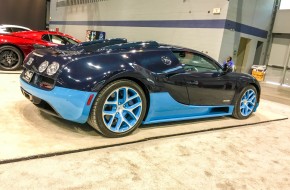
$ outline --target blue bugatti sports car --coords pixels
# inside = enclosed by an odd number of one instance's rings
[[[24,62],[24,69],[20,79],[22,94],[42,110],[67,120],[82,123],[87,122],[105,136],[110,137],[121,137],[129,134],[142,124],[147,124],[222,116],[232,116],[238,119],[246,119],[258,108],[260,93],[260,86],[256,79],[247,74],[235,73],[226,65],[222,66],[207,55],[194,50],[171,45],[161,44],[154,41],[128,43],[126,39],[113,39],[47,49],[38,49],[28,55]]]

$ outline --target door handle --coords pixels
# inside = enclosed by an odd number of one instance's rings
[[[198,85],[200,83],[197,81],[188,81],[187,84],[194,85]]]

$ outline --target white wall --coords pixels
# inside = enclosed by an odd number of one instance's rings
[[[201,20],[226,19],[227,11],[228,1],[224,0],[160,0],[111,0],[94,3],[62,7],[56,8],[56,0],[51,0],[51,13],[52,21],[130,21],[134,20],[138,21],[143,20]],[[124,37],[131,41],[155,40],[159,42],[184,46],[202,51],[216,59],[219,57],[220,47],[224,29],[192,28],[169,28],[147,27],[135,27],[101,26],[55,25],[51,25],[49,29],[59,28],[61,32],[67,33],[81,40],[85,40],[85,33],[86,29],[105,31],[108,38]],[[214,15],[212,12],[214,8],[221,8],[221,14]]]
[[[274,0],[230,0],[228,13],[227,18],[227,19],[241,23],[251,26],[259,28],[259,29],[268,30],[269,28],[272,15],[272,11],[274,3]]]
[[[286,60],[288,49],[290,45],[290,39],[280,38],[274,37],[273,40],[271,51],[268,64],[269,65],[273,66],[271,65],[277,66],[284,67],[284,65],[287,60]]]
[[[277,13],[274,26],[273,31],[273,33],[286,33],[290,34],[290,10],[279,10]]]
[[[249,26],[268,31],[271,23],[273,4],[274,6],[274,0],[230,0],[227,18],[229,20],[244,24]],[[236,54],[238,50],[239,46],[240,38],[242,37],[250,39],[251,51],[248,56],[245,60],[246,61],[242,71],[248,72],[249,68],[254,64],[264,64],[261,58],[259,63],[253,63],[254,61],[255,53],[258,40],[259,41],[264,42],[262,51],[261,56],[265,56],[265,52],[267,39],[247,34],[232,30],[225,30],[222,43],[219,59],[220,62],[226,59],[227,56],[233,56],[234,62],[237,59]]]
[[[56,8],[56,0],[51,0],[51,13],[52,21],[121,21],[164,20],[205,20],[226,19],[258,28],[264,30],[268,30],[270,24],[272,11],[274,0],[180,0],[108,0],[95,3],[76,5]],[[87,29],[105,31],[108,38],[124,37],[131,41],[155,40],[164,43],[179,45],[195,49],[206,53],[221,62],[224,61],[228,55],[234,56],[234,52],[238,50],[240,37],[245,37],[253,40],[252,46],[259,41],[267,42],[265,38],[261,38],[241,33],[236,31],[226,30],[222,28],[173,28],[151,27],[130,27],[108,26],[65,25],[50,25],[50,29],[60,28],[60,31],[72,35],[81,40],[85,40],[85,32]],[[221,8],[221,14],[212,14],[213,8]],[[247,59],[249,64],[253,64],[253,60]]]
[[[281,0],[280,9],[290,9],[290,1],[288,0]]]
[[[269,73],[265,76],[267,81],[275,82],[279,83],[284,81],[282,81],[283,75],[283,70],[284,66],[288,64],[288,67],[290,67],[290,63],[288,63],[290,54],[289,55],[290,47],[290,10],[279,10],[277,13],[274,25],[273,32],[277,34],[275,35],[274,33],[273,41],[271,45],[271,50],[268,63],[269,66],[277,66],[275,67],[269,67],[269,68],[267,72]],[[290,71],[287,71],[286,76],[284,83],[289,85],[289,75]],[[287,2],[282,0],[280,8],[285,5],[282,4]]]
[[[77,20],[75,21],[84,20],[171,20],[194,19],[225,19],[227,14],[227,9],[228,1],[224,0],[152,0],[110,0],[93,3],[61,7],[56,8],[56,0],[51,0],[51,15],[53,20]],[[216,7],[222,8],[222,11],[220,15],[213,15],[211,12],[209,15],[208,11],[213,11],[211,10]]]

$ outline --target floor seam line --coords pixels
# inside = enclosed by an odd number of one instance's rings
[[[150,137],[142,139],[129,142],[122,143],[116,144],[106,145],[94,147],[91,147],[80,149],[65,151],[56,152],[52,153],[44,154],[40,154],[24,157],[9,159],[0,161],[0,165],[4,165],[5,164],[21,162],[26,161],[39,159],[65,155],[70,154],[83,152],[95,150],[108,148],[115,147],[143,142],[149,141],[157,139],[161,139],[170,137],[187,135],[189,134],[202,133],[212,131],[217,131],[227,129],[235,128],[243,126],[256,125],[264,123],[276,122],[277,121],[287,120],[289,118],[285,116],[285,118],[277,119],[269,121],[265,121],[254,123],[239,125],[222,127],[220,128],[214,128],[196,131],[194,131],[179,133],[167,135],[162,135],[154,137]]]

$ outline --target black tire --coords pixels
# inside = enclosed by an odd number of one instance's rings
[[[113,138],[122,137],[127,135],[131,133],[140,126],[144,118],[146,112],[147,106],[147,102],[145,94],[141,87],[136,83],[130,80],[123,79],[113,82],[109,84],[103,89],[99,92],[97,96],[91,109],[90,114],[88,121],[89,124],[103,135],[107,137]],[[112,97],[115,96],[116,90],[118,90],[118,97],[116,102],[120,102],[119,97],[120,91],[127,88],[128,92],[126,90],[126,94],[129,94],[129,89],[130,90],[135,93],[139,95],[135,101],[135,98],[127,101],[126,97],[124,102],[129,102],[128,107],[130,102],[137,101],[137,103],[130,103],[133,104],[138,104],[137,110],[139,119],[135,119],[134,124],[131,128],[127,121],[128,121],[126,117],[129,115],[129,119],[131,114],[126,113],[127,111],[125,107],[125,103],[123,104],[118,103],[119,105],[112,104],[112,108],[115,106],[114,111],[115,111],[114,116],[110,116],[104,115],[105,106],[110,105],[104,103]],[[111,121],[117,125],[120,119],[120,123],[118,129],[123,125],[128,125],[129,129],[125,131],[114,131],[105,125],[106,117],[107,117],[109,117],[108,121]],[[114,126],[111,122],[110,127]],[[134,109],[129,113],[133,113]],[[120,114],[118,118],[116,114]],[[122,121],[120,118],[121,115],[122,117]],[[125,113],[125,116],[122,115]]]
[[[234,109],[233,114],[232,116],[238,119],[246,119],[251,116],[256,106],[257,102],[257,98],[258,96],[257,91],[255,87],[251,85],[248,85],[241,91],[239,95],[236,99],[234,105]],[[250,106],[241,109],[241,104],[245,104],[242,99],[244,96],[246,92],[254,92],[255,99],[254,99],[251,101],[246,101],[247,106]],[[246,113],[245,115],[245,109],[249,110],[247,112],[246,110],[247,114]],[[252,96],[248,98],[250,99],[249,100],[254,97]],[[251,110],[249,109],[252,108]],[[243,111],[244,113],[242,113]]]
[[[6,45],[7,46],[1,46],[0,49],[0,69],[2,70],[11,71],[20,69],[22,65],[23,61],[23,55],[21,51],[15,47]]]

